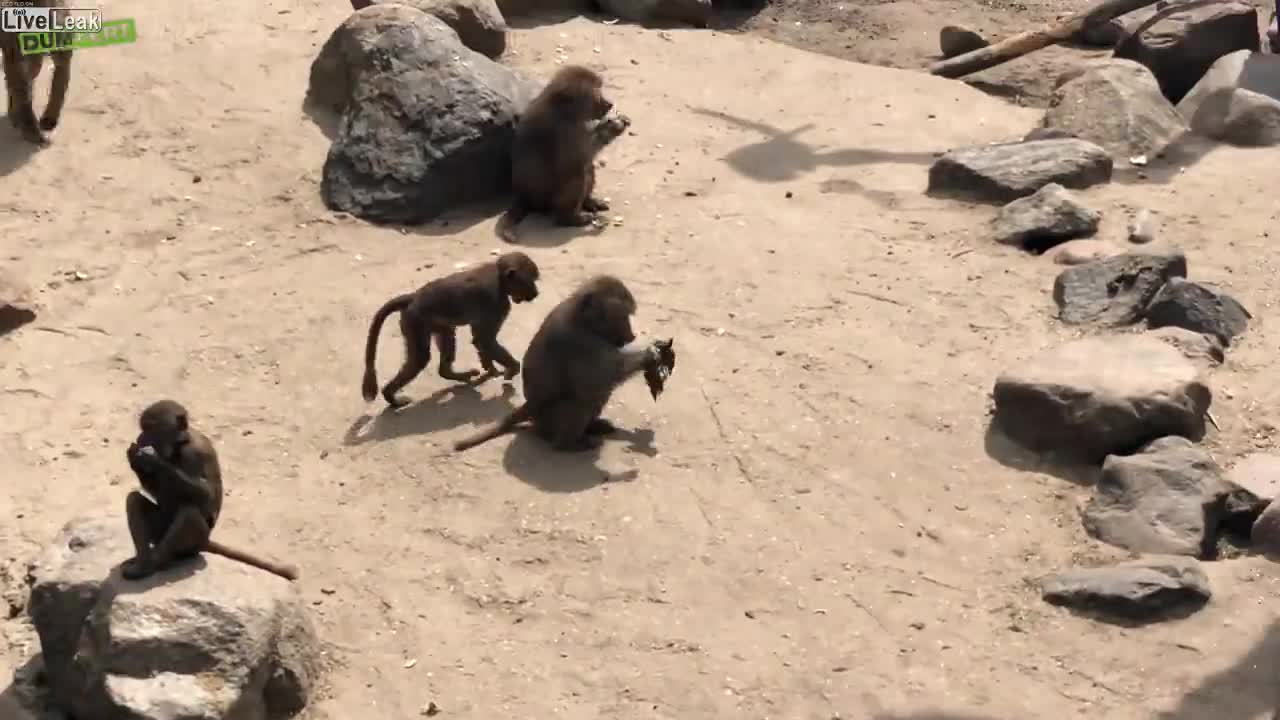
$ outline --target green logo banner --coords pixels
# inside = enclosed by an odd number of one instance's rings
[[[137,39],[135,23],[132,17],[102,22],[102,30],[95,32],[30,32],[18,33],[19,47],[22,55],[31,55],[62,51],[75,50],[134,43]]]

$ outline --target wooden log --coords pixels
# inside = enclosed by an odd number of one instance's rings
[[[928,67],[931,74],[951,78],[957,78],[1007,62],[1039,49],[1070,39],[1086,27],[1105,23],[1121,15],[1155,4],[1158,0],[1100,0],[1089,7],[1062,20],[1040,29],[1022,33],[985,47],[958,56],[933,63]]]

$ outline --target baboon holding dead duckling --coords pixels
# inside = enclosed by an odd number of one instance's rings
[[[601,446],[601,436],[616,432],[614,424],[600,416],[614,389],[631,376],[645,371],[651,385],[668,375],[676,360],[670,339],[641,347],[627,348],[635,339],[629,319],[637,309],[635,298],[621,280],[608,274],[590,278],[549,313],[525,350],[522,373],[525,403],[496,425],[455,444],[454,450],[466,450],[510,431],[522,422],[531,421],[537,434],[559,451],[581,451]]]
[[[0,32],[0,53],[3,57],[3,65],[8,101],[7,115],[10,122],[22,135],[25,140],[38,145],[45,145],[49,142],[45,133],[57,127],[64,106],[71,76],[72,51],[68,49],[50,52],[53,69],[50,96],[43,114],[37,119],[33,105],[34,82],[40,73],[46,53],[24,55],[20,52],[18,32]],[[66,8],[66,0],[42,0],[41,7]],[[17,7],[13,0],[0,0],[0,7]]]
[[[531,258],[520,252],[502,254],[496,260],[431,281],[411,293],[400,295],[386,302],[375,314],[368,332],[362,392],[365,401],[372,401],[378,395],[375,365],[377,344],[383,322],[393,312],[400,312],[400,324],[406,355],[402,368],[382,390],[383,398],[393,407],[402,407],[410,401],[396,394],[429,365],[433,336],[440,351],[439,375],[454,382],[470,382],[480,377],[480,370],[454,370],[456,355],[456,327],[470,325],[473,343],[487,377],[498,375],[494,362],[503,365],[505,378],[510,380],[520,373],[521,365],[496,339],[510,311],[511,302],[520,303],[535,300],[540,270]]]
[[[608,204],[594,195],[596,155],[630,126],[630,120],[624,116],[605,117],[614,106],[602,93],[603,80],[596,72],[581,66],[567,66],[560,69],[522,113],[516,128],[512,148],[512,205],[497,222],[496,233],[506,242],[516,242],[515,226],[530,212],[550,214],[556,225],[582,227],[598,221],[597,213],[609,210]]]
[[[139,417],[140,433],[126,451],[127,460],[146,495],[136,491],[129,492],[126,503],[128,526],[136,555],[122,564],[121,575],[131,580],[144,578],[202,551],[213,552],[292,580],[298,577],[298,569],[289,565],[280,565],[212,541],[210,536],[220,514],[223,490],[219,459],[209,439],[190,425],[187,409],[175,401],[163,399],[148,406]]]

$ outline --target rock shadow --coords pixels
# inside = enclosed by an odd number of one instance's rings
[[[1175,709],[1157,714],[1157,720],[1201,720],[1212,717],[1229,718],[1245,718],[1280,716],[1280,686],[1275,681],[1275,671],[1280,662],[1280,622],[1273,622],[1259,642],[1233,665],[1227,669],[1209,676],[1184,695]]]
[[[370,442],[380,442],[407,436],[428,434],[470,423],[478,425],[496,421],[513,411],[515,406],[512,400],[516,391],[511,383],[503,382],[500,394],[496,396],[482,394],[475,385],[459,384],[437,390],[427,397],[416,401],[398,410],[388,406],[376,415],[364,414],[355,420],[345,433],[342,441],[345,446],[355,446]]]
[[[338,134],[342,119],[342,114],[315,98],[309,91],[304,99],[301,107],[303,114],[313,122],[330,142],[334,141]]]
[[[731,152],[722,159],[740,174],[758,181],[772,183],[790,181],[823,167],[845,167],[877,163],[929,165],[938,157],[935,152],[898,151],[874,149],[849,148],[829,151],[805,143],[797,139],[798,135],[814,127],[812,122],[786,131],[770,125],[737,117],[721,111],[704,108],[690,107],[693,113],[716,119],[766,136],[766,140],[741,146]]]
[[[163,570],[138,580],[125,580],[121,574],[121,566],[127,558],[122,558],[103,581],[97,603],[109,605],[117,596],[143,594],[155,588],[178,583],[203,571],[209,566],[203,554],[199,554],[178,562]]]
[[[1113,175],[1113,182],[1126,185],[1149,184],[1166,184],[1171,182],[1185,170],[1194,166],[1221,144],[1216,141],[1190,132],[1186,132],[1174,140],[1149,160],[1147,165],[1139,167],[1132,166],[1125,162],[1117,162]]]
[[[549,493],[573,493],[591,489],[610,482],[631,481],[638,477],[638,471],[633,469],[614,474],[597,466],[601,449],[578,452],[560,452],[554,450],[527,428],[521,428],[504,451],[503,466],[508,473],[529,485]],[[619,427],[616,432],[603,438],[606,444],[621,441],[629,443],[629,450],[651,457],[658,455],[653,443],[654,431],[650,429],[627,430]]]
[[[1121,615],[1098,608],[1078,607],[1063,605],[1058,606],[1078,618],[1123,629],[1138,629],[1151,625],[1185,619],[1197,613],[1208,604],[1210,598],[1202,598],[1195,601],[1189,601],[1184,604],[1140,617],[1132,617]]]
[[[504,18],[509,29],[516,30],[530,30],[547,26],[563,24],[579,17],[585,18],[594,22],[601,22],[609,18],[593,13],[587,13],[567,9],[559,11],[553,10],[518,15],[514,13],[505,14]],[[498,58],[499,63],[508,58]]]
[[[38,152],[44,148],[27,141],[8,123],[6,117],[6,121],[0,123],[3,128],[0,133],[0,177],[5,177],[19,170]]]
[[[1044,473],[1083,487],[1090,487],[1096,484],[1101,474],[1101,466],[1068,455],[1036,452],[1018,444],[1002,430],[998,421],[993,419],[988,425],[984,438],[984,450],[989,457],[1005,467],[1019,471]]]
[[[720,31],[739,31],[757,15],[769,5],[768,0],[712,0],[714,12],[709,25],[710,29]]]

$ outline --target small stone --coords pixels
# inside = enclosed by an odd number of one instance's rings
[[[939,47],[944,58],[952,58],[988,46],[989,42],[978,33],[969,29],[954,25],[947,25],[942,28],[939,34]]]
[[[1097,239],[1076,239],[1064,242],[1053,247],[1043,254],[1056,264],[1070,266],[1079,265],[1115,256],[1123,253],[1123,249],[1110,241]]]
[[[1144,208],[1139,210],[1127,226],[1127,237],[1129,242],[1137,244],[1147,244],[1154,241],[1158,227],[1154,215],[1148,210]]]
[[[1066,240],[1092,235],[1096,233],[1102,214],[1080,204],[1070,192],[1057,183],[1050,183],[1029,196],[1015,200],[1002,207],[992,222],[993,239],[1002,244],[1016,245],[1033,252],[1044,251]]]
[[[1252,316],[1241,304],[1229,295],[1212,287],[1178,277],[1172,277],[1154,296],[1144,311],[1149,327],[1156,328],[1174,326],[1212,335],[1225,345],[1229,345],[1233,338],[1245,332]]]
[[[1074,569],[1054,574],[1042,583],[1043,599],[1053,604],[1131,620],[1152,620],[1177,611],[1195,610],[1205,605],[1212,596],[1207,575],[1195,559],[1177,556],[1156,556],[1108,567]]]

